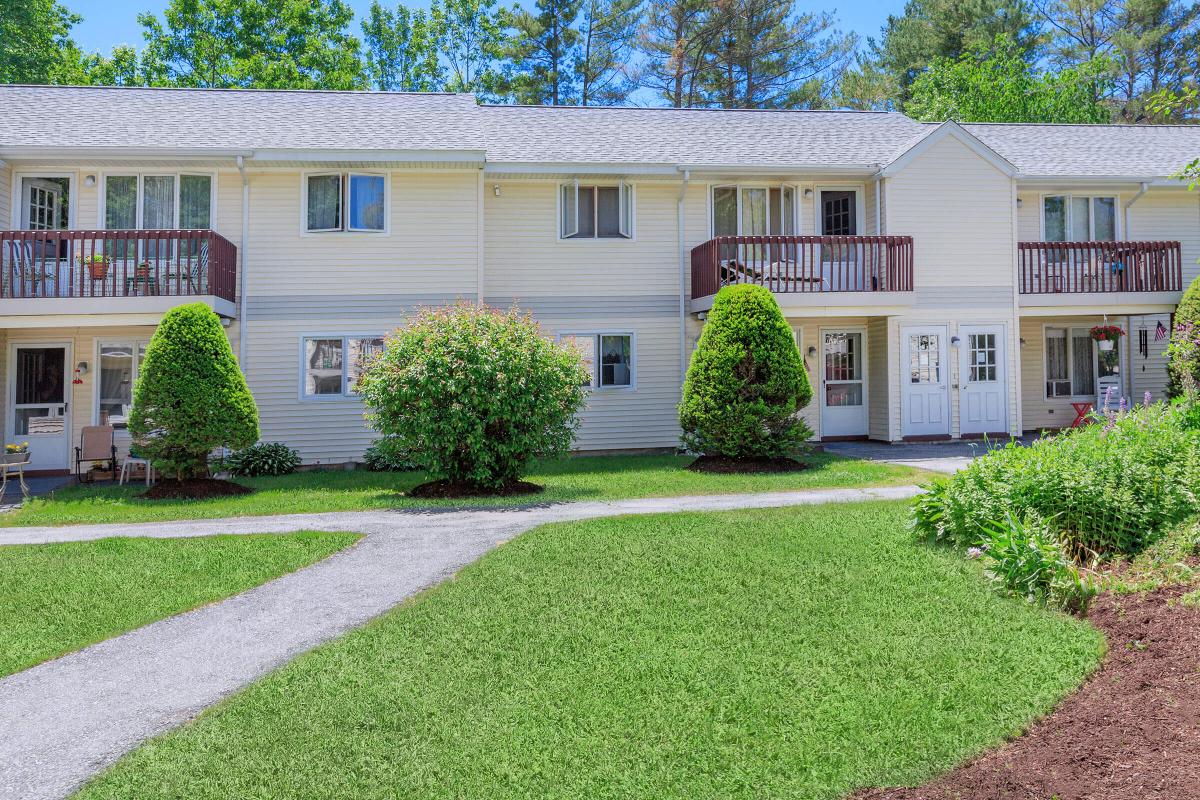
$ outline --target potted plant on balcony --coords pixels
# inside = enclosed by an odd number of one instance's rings
[[[81,265],[85,266],[88,272],[90,278],[94,281],[100,281],[106,278],[109,270],[110,262],[108,257],[101,253],[96,253],[89,256],[80,256]]]
[[[1092,327],[1090,331],[1091,338],[1097,342],[1098,346],[1101,351],[1111,351],[1120,338],[1125,335],[1125,331],[1119,326],[1106,324]]]

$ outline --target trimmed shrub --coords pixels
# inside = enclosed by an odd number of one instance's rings
[[[411,471],[419,468],[395,436],[383,436],[371,444],[364,452],[363,463],[367,470],[377,472],[394,472]]]
[[[531,318],[513,309],[506,312],[462,302],[452,307],[421,310],[409,326],[391,333],[382,354],[371,362],[357,386],[368,406],[368,422],[434,477],[486,491],[500,490],[516,481],[533,458],[563,456],[570,450],[578,424],[576,415],[583,403],[588,375],[576,348],[549,340]]]
[[[235,452],[224,460],[223,465],[232,475],[239,477],[277,476],[294,473],[301,463],[299,452],[282,443],[258,443],[248,448]]]
[[[1169,381],[1167,390],[1170,397],[1197,396],[1200,392],[1200,278],[1196,278],[1185,293],[1176,311],[1173,329],[1167,352]]]
[[[238,449],[252,445],[259,437],[258,411],[217,315],[201,302],[173,308],[164,315],[148,345],[140,377],[135,386],[128,428],[142,452],[162,474],[179,480],[207,475],[209,454],[218,447]]]
[[[802,451],[813,432],[797,413],[812,400],[812,391],[806,369],[791,332],[773,295],[764,287],[749,285],[723,287],[716,296],[688,370],[679,411],[684,447],[695,453],[733,458],[774,458],[794,456]]]

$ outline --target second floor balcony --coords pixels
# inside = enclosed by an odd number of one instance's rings
[[[1182,253],[1179,241],[1078,241],[1074,242],[1018,242],[1018,272],[1019,290],[1022,295],[1064,295],[1126,293],[1177,293],[1183,290]]]
[[[817,297],[880,295],[913,291],[913,239],[909,236],[820,236],[765,235],[761,236],[717,236],[691,250],[692,299],[696,300],[711,297],[724,286],[740,284],[758,284],[780,295]]]
[[[110,299],[146,297],[170,298],[212,296],[233,304],[236,292],[236,246],[212,230],[22,230],[0,232],[0,300],[69,299],[73,298]]]

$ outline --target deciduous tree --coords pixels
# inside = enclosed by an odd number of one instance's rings
[[[4,0],[0,10],[0,84],[41,84],[67,82],[63,80],[78,63],[78,51],[70,36],[70,30],[83,19],[54,0]]]
[[[458,92],[471,92],[486,98],[494,95],[498,82],[497,61],[503,39],[503,24],[494,0],[433,0],[430,9],[430,19],[437,48],[448,70],[446,90]]]
[[[401,4],[392,10],[373,0],[362,26],[366,59],[365,68],[373,88],[383,91],[435,91],[443,88],[444,76],[438,57],[437,33],[433,21],[422,9],[414,11]]]

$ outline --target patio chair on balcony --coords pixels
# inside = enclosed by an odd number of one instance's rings
[[[86,426],[82,429],[80,437],[80,445],[75,448],[75,471],[77,481],[83,483],[82,464],[87,463],[98,462],[107,464],[111,473],[115,476],[117,467],[116,447],[114,441],[114,428],[110,425]],[[87,474],[91,474],[90,469]]]
[[[55,288],[45,293],[53,295],[57,289],[59,261],[57,251],[50,257],[49,252],[50,247],[58,248],[56,242],[28,240],[9,240],[9,260],[3,272],[5,296],[35,296],[43,293],[42,287],[43,283]]]

